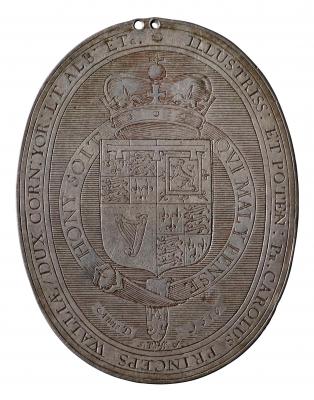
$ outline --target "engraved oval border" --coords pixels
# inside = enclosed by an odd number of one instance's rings
[[[268,94],[267,99],[269,103],[272,103],[276,110],[276,121],[280,127],[280,132],[284,131],[287,134],[282,138],[285,143],[284,148],[289,147],[291,158],[288,159],[287,168],[292,174],[291,176],[295,178],[292,182],[295,190],[294,191],[295,199],[294,210],[292,206],[290,210],[292,214],[293,218],[289,232],[290,236],[287,241],[287,251],[289,253],[289,259],[284,262],[282,269],[286,268],[288,270],[292,259],[297,223],[297,186],[295,160],[291,144],[291,140],[288,131],[287,126],[275,96],[266,79],[259,73],[259,77],[262,82],[262,86],[266,87]],[[219,39],[228,46],[228,50],[232,49],[242,56],[249,66],[254,71],[255,66],[244,53],[229,41],[223,38],[219,35],[197,26],[196,25],[188,24],[188,25],[195,30],[202,30],[202,36],[206,34],[211,35]],[[283,279],[281,274],[279,280],[282,286],[280,290],[277,289],[277,297],[276,302],[268,313],[266,320],[258,330],[258,336],[259,336],[266,324],[270,319],[274,311],[275,305],[276,305],[284,287],[288,276],[288,272],[287,270]],[[52,74],[46,82],[38,95],[32,110],[28,123],[27,129],[30,125],[33,114],[46,85],[52,77]],[[20,227],[20,236],[25,264],[27,265],[26,258],[26,254],[22,238],[23,235],[21,222],[19,219]],[[186,26],[186,23],[175,22],[171,21],[161,20],[162,23],[174,23],[174,27],[182,25]],[[101,34],[115,30],[126,24],[120,24],[120,25],[113,27],[101,32]],[[91,38],[90,38],[73,51],[70,53],[72,54],[86,43],[91,41]],[[239,354],[234,354],[229,360],[222,365],[219,366],[219,368],[238,356]],[[34,290],[39,288],[34,286],[34,283],[31,278],[31,272],[28,268],[28,271]],[[23,149],[28,139],[25,133],[22,150]],[[23,153],[22,151],[20,161],[20,171],[23,163]],[[49,310],[45,309],[44,305],[41,305],[46,313],[46,317],[48,317]],[[64,58],[54,72],[57,72],[58,68],[63,64]],[[183,380],[193,379],[191,376],[183,378]],[[21,184],[23,181],[23,173],[20,174]],[[245,349],[249,346],[250,342],[245,345]],[[133,379],[129,375],[126,379]],[[96,37],[100,34],[96,34],[92,38]],[[53,325],[54,331],[57,327]],[[244,350],[243,348],[240,353],[241,355]],[[22,205],[18,203],[18,208]],[[20,192],[18,187],[18,196]],[[38,303],[40,298],[36,297],[38,301]],[[256,336],[252,339],[255,340]],[[209,372],[208,370],[205,374]]]

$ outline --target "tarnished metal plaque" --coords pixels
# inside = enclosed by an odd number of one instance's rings
[[[256,66],[233,44],[216,33],[188,23],[154,18],[127,22],[107,29],[88,39],[66,56],[49,77],[38,95],[28,121],[21,154],[18,187],[18,202],[21,240],[25,262],[34,291],[42,310],[55,332],[73,352],[100,370],[122,378],[148,383],[168,383],[190,380],[217,370],[242,354],[261,333],[273,314],[287,280],[295,242],[298,200],[295,163],[288,129],[274,93]]]

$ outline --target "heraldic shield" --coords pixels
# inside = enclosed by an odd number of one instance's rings
[[[212,100],[210,82],[203,76],[182,76],[172,80],[167,79],[165,70],[157,54],[148,70],[148,79],[120,75],[107,77],[104,87],[104,102],[110,110],[112,126],[117,130],[114,138],[100,140],[100,184],[101,230],[104,249],[114,265],[130,268],[140,268],[151,272],[154,277],[146,280],[146,290],[167,299],[171,281],[170,277],[163,277],[163,273],[174,268],[186,268],[201,261],[210,249],[212,233],[212,142],[208,139],[200,139],[199,130],[204,121],[204,115],[208,109]],[[166,334],[169,318],[169,307],[157,307],[146,305],[147,331],[153,341],[161,341]],[[165,136],[159,132],[160,124],[167,125],[170,133]],[[185,139],[180,132],[183,126],[192,129]],[[133,127],[129,135],[119,134],[126,126]],[[146,132],[147,126],[155,128]],[[133,129],[138,131],[135,135]]]
[[[58,336],[78,355],[92,365],[115,376],[139,382],[154,383],[183,382],[217,370],[245,351],[264,329],[273,313],[286,283],[294,247],[297,218],[297,180],[291,141],[281,110],[271,89],[256,67],[239,49],[214,32],[181,21],[142,19],[143,30],[132,20],[100,32],[72,51],[50,75],[37,98],[28,121],[19,165],[18,201],[21,244],[30,279],[41,307]]]
[[[170,320],[170,309],[203,292],[234,265],[246,242],[237,232],[248,233],[252,226],[243,226],[244,222],[235,220],[241,226],[231,229],[235,234],[216,257],[210,271],[213,215],[213,151],[223,165],[227,162],[217,147],[217,139],[223,137],[223,143],[230,151],[230,160],[240,162],[227,172],[237,191],[250,184],[250,176],[234,145],[230,143],[220,131],[206,121],[205,114],[215,99],[208,77],[198,74],[169,77],[157,54],[147,71],[148,78],[115,74],[107,76],[104,83],[104,95],[102,99],[110,114],[108,120],[95,132],[95,136],[88,137],[75,154],[71,165],[84,156],[85,162],[92,163],[100,153],[100,174],[99,181],[101,232],[103,247],[107,257],[102,258],[92,249],[88,248],[79,261],[88,272],[96,286],[104,292],[141,305],[145,307],[147,333],[152,342],[161,344],[167,333]],[[80,202],[80,191],[85,179],[76,178],[74,190],[68,180],[64,180],[64,190],[60,205],[67,205],[75,190],[78,209]],[[200,286],[196,287],[177,278],[183,275],[192,277],[205,269],[206,279],[199,280]],[[69,218],[65,213],[64,228],[68,230]],[[84,173],[90,169],[84,164]],[[67,195],[68,187],[73,190]]]
[[[210,140],[101,140],[101,179],[100,183],[101,197],[101,224],[104,249],[113,262],[119,265],[147,269],[159,277],[164,271],[178,267],[187,267],[201,260],[207,253],[210,247],[212,230],[211,145]]]

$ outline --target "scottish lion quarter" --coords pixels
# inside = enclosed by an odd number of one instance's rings
[[[149,383],[169,383],[186,381],[206,375],[226,365],[244,352],[261,333],[271,318],[285,286],[291,265],[296,235],[298,202],[296,168],[291,141],[285,120],[275,95],[262,73],[243,52],[227,39],[207,29],[185,22],[154,18],[126,22],[104,30],[89,38],[67,55],[48,77],[36,99],[27,124],[21,153],[18,182],[18,210],[23,256],[30,280],[41,309],[55,332],[70,349],[88,363],[105,372],[124,379]]]

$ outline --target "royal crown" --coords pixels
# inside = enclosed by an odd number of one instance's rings
[[[108,76],[104,85],[104,103],[110,111],[112,121],[115,127],[120,128],[124,126],[144,121],[148,122],[152,121],[167,122],[189,125],[196,128],[200,128],[203,124],[205,115],[215,98],[212,94],[212,88],[208,77],[198,74],[181,75],[171,78],[167,77],[167,72],[165,67],[161,63],[162,59],[157,55],[153,60],[147,71],[147,78],[132,76],[124,74],[117,74]]]

